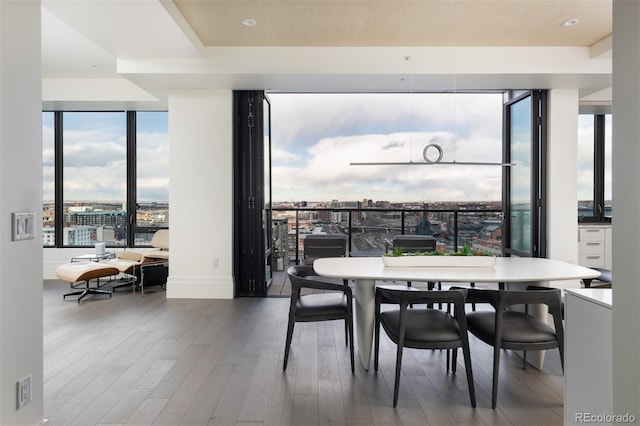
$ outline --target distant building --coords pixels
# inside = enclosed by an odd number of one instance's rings
[[[127,214],[125,210],[111,211],[84,211],[72,212],[70,207],[69,212],[65,213],[65,222],[78,225],[107,226],[122,227],[127,224]]]
[[[63,230],[63,245],[68,246],[87,246],[91,245],[96,241],[95,237],[91,238],[96,235],[96,228],[91,226],[75,226],[73,227],[65,227]]]

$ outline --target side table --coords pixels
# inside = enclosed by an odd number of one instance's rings
[[[115,253],[111,252],[106,252],[101,254],[95,253],[89,253],[76,256],[71,258],[71,262],[84,261],[90,261],[99,262],[103,260],[111,259],[115,259]]]

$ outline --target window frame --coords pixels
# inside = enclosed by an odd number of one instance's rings
[[[124,111],[126,118],[126,189],[125,200],[127,211],[127,230],[124,245],[112,246],[107,247],[127,248],[144,247],[150,247],[150,244],[136,244],[135,234],[152,234],[161,229],[168,229],[168,226],[144,227],[138,226],[136,221],[137,205],[137,111]],[[64,128],[63,115],[67,112],[105,113],[112,112],[124,112],[120,110],[114,111],[77,111],[55,110],[43,110],[43,113],[54,113],[54,121],[54,211],[55,215],[54,226],[54,245],[43,245],[43,248],[81,248],[90,246],[64,245],[63,241],[64,223],[64,178],[63,174],[64,163],[63,140]]]
[[[594,137],[593,180],[593,208],[591,216],[578,216],[578,223],[588,223],[592,224],[596,223],[611,224],[612,217],[606,215],[605,184],[605,170],[606,164],[605,160],[606,120],[606,116],[611,114],[610,111],[581,111],[579,115],[593,116],[594,122]]]

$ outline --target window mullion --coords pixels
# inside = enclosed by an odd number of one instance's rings
[[[597,221],[601,222],[605,220],[605,198],[604,192],[605,147],[605,116],[601,114],[594,115],[594,216]]]
[[[63,113],[60,111],[55,111],[54,114],[54,212],[55,216],[54,223],[54,247],[58,248],[62,247],[64,243],[63,239],[64,223],[64,205],[63,182]]]
[[[127,191],[126,195],[127,215],[127,236],[126,247],[134,247],[135,243],[135,232],[136,222],[135,218],[136,212],[136,202],[137,198],[136,185],[137,173],[136,169],[137,159],[136,153],[137,139],[136,111],[127,111]]]

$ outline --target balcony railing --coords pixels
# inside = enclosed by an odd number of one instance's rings
[[[436,239],[438,249],[453,253],[466,244],[476,250],[490,251],[498,256],[502,254],[502,236],[503,215],[500,209],[406,209],[362,208],[305,208],[272,208],[274,246],[280,252],[284,252],[289,264],[299,264],[304,257],[304,239],[306,235],[314,233],[341,234],[348,235],[348,253],[353,256],[379,255],[391,249],[394,235],[405,234],[433,235]]]

